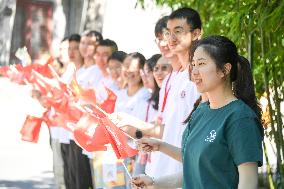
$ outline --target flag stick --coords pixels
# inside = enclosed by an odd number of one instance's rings
[[[132,177],[127,168],[123,160],[122,163],[122,164],[129,178],[132,179]]]
[[[98,109],[108,117],[110,115],[106,112],[96,104],[95,107]]]
[[[48,64],[48,67],[52,73],[52,74],[56,79],[60,81],[60,77],[52,66],[53,65]]]
[[[138,140],[134,138],[124,131],[125,130],[120,129],[124,134],[135,142]]]

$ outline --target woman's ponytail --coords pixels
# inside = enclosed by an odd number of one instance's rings
[[[259,103],[258,103],[256,98],[254,84],[252,72],[249,61],[245,58],[242,56],[238,56],[238,68],[237,77],[233,84],[233,88],[235,96],[239,99],[243,100],[256,114],[259,119],[260,121],[261,119],[261,109]]]

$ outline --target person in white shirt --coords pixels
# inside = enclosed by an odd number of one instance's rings
[[[116,51],[112,53],[112,54],[108,59],[108,65],[107,70],[109,74],[109,77],[105,78],[103,78],[100,82],[96,91],[97,102],[100,103],[104,101],[107,97],[107,93],[105,89],[105,87],[106,87],[113,91],[115,95],[120,89],[121,91],[124,82],[122,79],[121,75],[122,69],[122,64],[127,55],[125,52],[121,51]]]
[[[156,62],[154,61],[148,61],[148,64],[145,64],[145,66],[149,67],[144,69],[147,74],[147,70],[148,70],[153,73],[151,74],[154,75],[149,77],[153,77],[156,84],[158,88],[158,90],[155,90],[157,91],[153,93],[151,99],[155,99],[156,103],[157,103],[155,109],[156,107],[157,112],[155,114],[155,120],[157,123],[158,110],[159,106],[162,106],[162,102],[164,99],[162,100],[158,98],[162,95],[159,95],[160,91],[161,86],[162,88],[162,84],[163,80],[167,77],[168,73],[169,75],[172,71],[172,66],[169,64],[168,59],[162,56],[159,56],[159,58]],[[147,162],[145,169],[145,173],[149,174],[150,175],[155,170],[153,170],[155,166],[157,155],[159,153],[151,153],[150,156],[149,160]],[[159,92],[156,96],[154,93],[156,93]],[[158,137],[160,138],[162,135]],[[159,129],[159,128],[160,127],[156,128]]]
[[[51,127],[49,128],[51,140],[51,145],[53,153],[53,168],[55,179],[56,184],[59,189],[65,189],[64,170],[64,163],[61,151],[61,146],[59,141],[59,137],[61,128],[57,126],[53,127]],[[69,38],[67,37],[63,39],[60,45],[60,51],[59,58],[61,61],[65,61],[63,63],[67,68],[69,62],[68,53],[67,49],[69,48]],[[71,45],[73,44],[72,41],[70,41]]]
[[[172,81],[170,83],[170,89],[167,98],[166,104],[162,116],[162,122],[164,124],[162,140],[173,145],[180,147],[181,143],[182,134],[185,128],[184,121],[193,108],[194,102],[198,99],[200,95],[197,91],[196,87],[190,80],[188,71],[190,59],[190,49],[194,41],[198,40],[201,34],[201,21],[198,12],[190,8],[183,8],[175,11],[169,16],[167,23],[167,29],[163,33],[164,37],[163,40],[166,40],[170,51],[177,56],[181,66],[175,74],[173,78],[171,74]],[[182,169],[182,164],[179,162],[161,153],[156,160],[154,170],[150,175],[155,177],[169,175],[178,172]]]
[[[141,54],[137,52],[133,53],[129,53],[123,63],[123,68],[125,72],[125,77],[127,85],[126,89],[123,89],[118,92],[116,104],[115,108],[115,112],[122,112],[130,115],[140,120],[146,121],[144,120],[147,119],[147,112],[149,101],[148,101],[151,96],[151,94],[148,89],[143,86],[143,82],[140,74],[140,70],[144,68],[145,61],[146,61],[145,57]],[[126,188],[130,188],[128,175],[125,173]],[[125,163],[129,163],[129,159],[125,159]],[[130,143],[133,143],[132,139],[128,139]]]
[[[113,71],[111,76],[110,73],[108,69],[109,67],[109,59],[113,53],[117,51],[118,49],[117,44],[113,41],[109,39],[104,39],[98,44],[96,52],[94,56],[95,60],[101,74],[101,76],[100,80],[96,86],[93,87],[97,90],[95,91],[99,93],[102,91],[105,91],[103,86],[110,87],[106,85],[108,85],[115,84],[111,82],[114,80],[112,79],[118,79],[112,77],[116,77],[114,72]],[[120,72],[119,68],[121,68],[121,66],[122,65],[118,64],[118,71]],[[126,55],[121,55],[124,56],[123,59],[124,59]],[[99,101],[101,101],[100,97],[98,100]]]
[[[78,78],[78,83],[83,87],[88,88],[92,88],[99,94],[98,90],[102,90],[98,88],[102,79],[103,80],[110,78],[108,73],[107,70],[107,61],[113,52],[117,50],[117,46],[115,42],[109,39],[102,39],[96,44],[96,48],[93,44],[93,47],[89,47],[85,50],[87,50],[86,60],[84,64],[85,70],[82,71],[84,72],[81,76],[83,77]],[[93,154],[92,152],[88,152],[84,149],[82,153],[86,155],[91,159],[93,159]],[[91,61],[90,62],[90,58],[91,56],[93,60],[92,63],[95,61],[96,64],[90,65]],[[92,56],[88,55],[88,53],[91,53],[92,51]],[[95,52],[90,50],[95,49]],[[101,101],[101,98],[96,100]],[[81,103],[86,103],[82,101]],[[91,160],[91,165],[93,164]]]
[[[172,69],[171,68],[170,64],[164,64],[166,65],[166,69],[165,69],[161,72],[159,72],[159,66],[157,66],[157,61],[161,58],[162,54],[156,54],[147,60],[144,66],[143,70],[140,70],[140,74],[142,78],[145,87],[150,91],[151,95],[151,96],[148,101],[146,117],[144,121],[149,123],[153,123],[156,121],[158,113],[159,99],[159,95],[160,87],[157,82],[157,77],[154,77],[154,74],[160,78],[158,79],[164,79],[166,75],[170,73]],[[136,160],[134,168],[133,175],[143,174],[146,172],[144,171],[149,172],[151,168],[152,160],[155,156],[152,157],[152,154],[148,154],[140,152]]]
[[[118,96],[115,109],[115,112],[124,112],[129,114],[138,118],[138,119],[145,120],[146,112],[146,108],[145,111],[141,111],[137,105],[141,103],[139,102],[144,102],[146,103],[150,96],[150,93],[143,85],[142,79],[140,75],[140,69],[143,69],[145,62],[145,57],[141,54],[137,52],[133,53],[132,53],[127,56],[123,63],[123,69],[125,69],[125,76],[127,84],[127,88],[122,90],[118,93]]]
[[[100,40],[102,40],[102,36],[99,32],[95,31],[87,31],[83,33],[80,41],[78,50],[83,57],[84,63],[81,68],[78,69],[76,73],[78,83],[83,87],[92,87],[97,84],[99,80],[102,76],[98,68],[95,64],[94,55],[95,51]],[[69,148],[71,148],[67,153],[69,152],[69,164],[70,172],[69,178],[70,188],[93,188],[93,182],[92,171],[89,159],[86,155],[82,154],[82,150],[80,146],[77,145],[73,139],[74,138],[72,134],[69,135],[70,143]]]
[[[163,117],[165,126],[164,128],[162,140],[173,145],[180,147],[181,143],[182,134],[185,128],[184,121],[192,110],[195,102],[199,97],[200,95],[197,91],[196,87],[193,82],[190,81],[188,70],[190,61],[190,51],[193,41],[197,41],[201,34],[201,20],[198,12],[190,8],[184,8],[174,11],[169,17],[167,23],[167,31],[164,32],[164,36],[172,53],[178,56],[179,61],[181,64],[181,68],[175,77],[171,84],[171,90],[168,96],[167,106],[172,108],[167,108],[168,112]],[[178,172],[182,169],[182,164],[165,155],[160,154],[157,162],[155,171],[152,176],[163,176]],[[167,167],[163,166],[168,163]]]
[[[90,88],[96,88],[100,80],[103,76],[103,75],[99,68],[96,64],[95,62],[95,58],[94,58],[97,47],[101,40],[103,40],[102,36],[99,32],[95,31],[85,31],[82,35],[81,41],[80,42],[79,49],[81,54],[84,59],[84,64],[81,69],[82,69],[82,74],[77,79],[80,86]]]

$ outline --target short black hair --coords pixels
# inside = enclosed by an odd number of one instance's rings
[[[167,23],[169,16],[165,16],[161,18],[157,21],[157,22],[155,26],[155,36],[158,37],[158,35],[162,34],[163,33],[163,29],[166,29],[167,27]]]
[[[71,34],[68,39],[69,42],[74,41],[79,43],[81,39],[81,36],[78,34]]]
[[[123,51],[116,51],[112,53],[112,54],[108,59],[108,61],[112,60],[116,60],[122,63],[126,57],[127,55],[128,54]]]
[[[65,36],[61,41],[61,43],[65,41],[69,41],[70,36],[69,38],[69,36]]]
[[[98,46],[102,46],[111,47],[112,48],[112,52],[114,52],[118,50],[117,44],[112,40],[108,39],[103,39],[105,40],[101,40],[98,45]]]
[[[96,41],[99,42],[104,39],[103,38],[103,37],[101,33],[95,30],[86,30],[88,31],[84,31],[82,34],[82,36],[92,37],[96,37]]]
[[[195,10],[191,8],[187,8],[181,8],[176,10],[171,13],[168,19],[168,20],[177,19],[186,19],[187,23],[193,30],[196,29],[201,29],[202,25],[202,24],[199,13]]]

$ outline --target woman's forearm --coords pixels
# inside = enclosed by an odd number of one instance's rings
[[[161,177],[157,178],[154,178],[154,183],[153,188],[158,189],[173,189],[182,187],[183,174],[182,170],[181,172],[174,174]]]
[[[181,149],[178,147],[172,145],[165,142],[163,142],[160,144],[159,151],[171,157],[176,160],[181,162],[182,160],[181,153]]]
[[[238,189],[257,189],[258,187],[258,172],[257,163],[252,162],[250,163],[244,163],[238,166],[239,176],[239,180]]]

